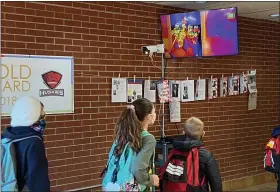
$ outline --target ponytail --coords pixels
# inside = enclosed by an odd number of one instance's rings
[[[142,130],[141,123],[138,118],[135,111],[135,106],[133,105],[129,105],[122,113],[116,125],[115,134],[115,139],[118,143],[114,153],[117,155],[121,155],[122,151],[127,143],[129,143],[133,151],[137,151],[140,150],[141,146],[141,134]]]

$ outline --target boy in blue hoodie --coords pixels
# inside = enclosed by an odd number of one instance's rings
[[[50,183],[48,175],[48,162],[46,156],[45,147],[43,141],[43,132],[46,126],[45,117],[44,107],[42,103],[37,99],[32,97],[27,96],[18,100],[13,107],[11,114],[11,126],[6,129],[2,134],[1,138],[18,139],[31,136],[39,136],[24,140],[14,143],[15,147],[17,163],[17,176],[18,190],[21,191],[27,187],[30,192],[50,192]],[[40,137],[41,139],[37,138]]]

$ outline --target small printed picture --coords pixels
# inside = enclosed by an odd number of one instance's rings
[[[172,97],[178,97],[178,93],[179,89],[178,91],[179,85],[177,84],[172,84]]]
[[[137,95],[137,99],[139,99],[143,97],[141,95]]]
[[[238,80],[237,79],[233,79],[233,91],[238,91],[238,86],[239,88],[238,84]]]
[[[133,95],[135,98],[137,93],[136,90],[133,90]]]
[[[227,95],[227,80],[225,80],[222,84],[222,97],[226,97]]]
[[[217,81],[212,81],[212,87],[215,88],[217,87]]]
[[[188,88],[189,87],[185,86],[183,92],[183,99],[189,99],[188,92]]]
[[[246,93],[247,93],[248,89],[248,78],[246,74],[244,77],[243,88],[243,92]]]
[[[113,83],[113,85],[120,85],[120,81],[118,80],[114,80]]]
[[[156,90],[156,81],[150,81],[150,90]]]
[[[113,95],[116,95],[116,90],[113,90]]]
[[[199,85],[199,81],[196,81],[195,94],[196,99],[198,96]]]
[[[132,103],[132,96],[128,96],[128,103]]]
[[[240,76],[238,75],[234,75],[234,77],[232,79],[232,85],[233,95],[237,95],[241,93],[239,93],[240,89]]]
[[[209,93],[209,99],[217,98],[218,96],[217,91],[218,93],[218,79],[216,78],[211,78],[210,82],[211,84],[209,86],[209,90],[210,88]]]
[[[114,80],[113,82],[113,86],[114,84],[116,86],[116,90],[119,90],[120,80]]]
[[[248,84],[251,84],[256,83],[256,76],[254,75],[250,75],[248,78]]]

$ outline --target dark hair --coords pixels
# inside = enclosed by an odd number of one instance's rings
[[[43,103],[41,102],[40,101],[41,107],[44,107]]]
[[[141,134],[142,130],[141,121],[143,121],[147,115],[151,114],[153,107],[153,105],[148,99],[142,98],[136,100],[132,103],[132,107],[127,107],[122,113],[116,125],[115,132],[115,139],[118,143],[115,150],[115,154],[120,155],[121,155],[122,151],[127,143],[129,143],[133,151],[137,151],[140,150],[141,146]]]

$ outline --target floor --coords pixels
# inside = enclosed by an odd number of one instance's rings
[[[266,184],[260,185],[244,189],[235,191],[238,192],[246,192],[244,191],[249,192],[274,192],[278,191],[276,190],[277,188],[277,184],[275,183],[268,183]]]

